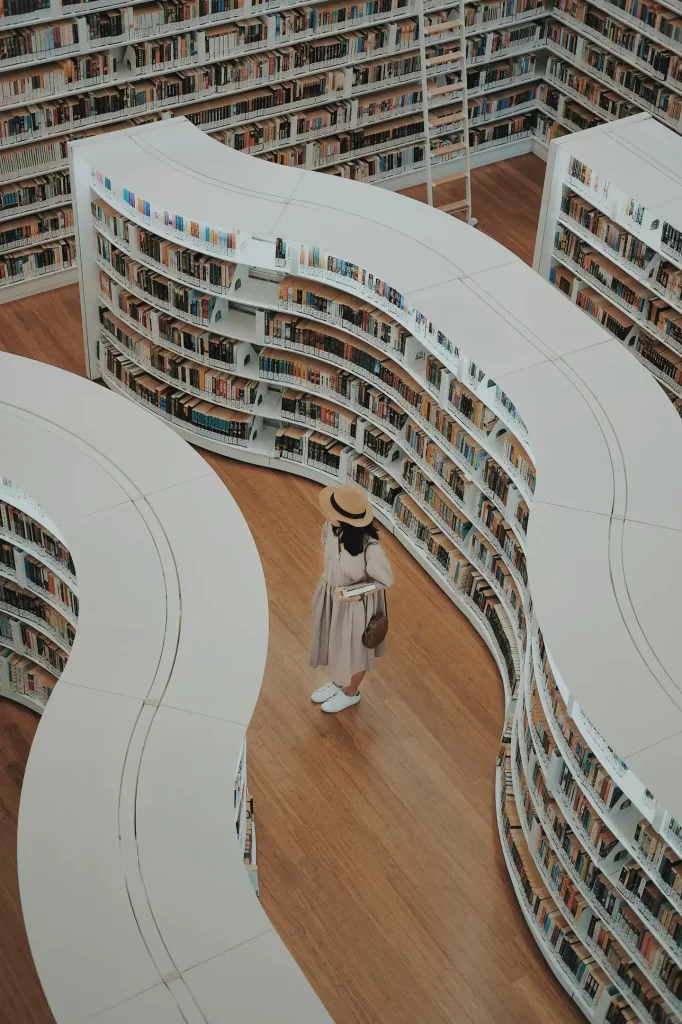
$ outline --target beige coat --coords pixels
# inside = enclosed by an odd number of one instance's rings
[[[385,643],[372,650],[365,647],[361,639],[366,625],[376,613],[385,611],[386,603],[383,591],[393,584],[393,574],[379,542],[370,540],[363,554],[353,556],[341,547],[328,520],[322,529],[322,543],[324,554],[324,570],[313,598],[311,667],[329,666],[329,679],[344,687],[349,685],[353,674],[374,669],[375,657],[384,655]],[[374,581],[380,591],[355,602],[342,602],[335,600],[336,588],[367,580]]]

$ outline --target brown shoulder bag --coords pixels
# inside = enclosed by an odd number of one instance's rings
[[[364,646],[370,649],[374,649],[380,645],[385,639],[387,635],[389,626],[386,591],[384,591],[385,607],[385,612],[375,614],[367,624],[363,633],[362,640]],[[365,546],[365,573],[367,577],[367,549]]]

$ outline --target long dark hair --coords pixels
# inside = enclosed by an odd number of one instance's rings
[[[352,555],[358,555],[362,553],[366,545],[370,539],[378,540],[378,532],[373,522],[363,527],[357,527],[341,521],[339,524],[333,527],[335,534],[339,537],[339,541],[348,553]]]

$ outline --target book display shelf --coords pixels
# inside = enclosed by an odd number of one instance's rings
[[[651,372],[682,416],[682,139],[645,113],[614,124],[596,127],[577,136],[554,141],[550,150],[537,237],[534,268],[572,302],[608,329]]]
[[[537,51],[543,42],[548,11],[541,0],[464,0],[455,8],[441,0],[371,0],[359,5],[340,0],[267,0],[261,3],[190,0],[179,5],[128,0],[113,5],[97,0],[0,0],[0,302],[71,283],[78,277],[67,148],[68,140],[182,114],[219,142],[267,160],[399,189],[432,178],[458,182],[461,194],[448,212],[459,217],[470,215],[469,147],[473,166],[531,151]]]
[[[682,680],[674,638],[675,601],[659,580],[660,559],[682,566],[682,483],[658,468],[679,458],[682,427],[656,383],[604,327],[588,319],[503,247],[452,218],[397,195],[297,169],[271,166],[217,145],[187,122],[177,119],[73,144],[71,169],[79,247],[84,256],[81,289],[88,372],[187,440],[216,452],[325,483],[351,479],[367,489],[378,520],[391,531],[475,626],[496,659],[506,696],[506,724],[496,777],[495,802],[503,850],[523,913],[551,969],[591,1022],[677,1024],[682,1020]]]
[[[203,459],[171,431],[134,405],[79,377],[41,363],[3,353],[0,357],[0,424],[4,471],[26,491],[2,481],[2,551],[9,542],[72,587],[76,567],[79,603],[77,636],[35,734],[24,778],[19,819],[18,868],[24,920],[38,974],[57,1024],[224,1024],[226,1009],[249,1024],[281,1019],[311,1024],[329,1024],[330,1018],[274,930],[258,900],[256,829],[247,781],[245,733],[259,693],[267,649],[267,601],[261,565],[251,534],[229,492]],[[200,509],[203,528],[198,536],[186,524]],[[17,512],[8,531],[5,509]]]
[[[73,560],[57,528],[43,509],[9,480],[3,477],[0,481],[0,696],[11,699],[39,713],[43,710],[65,666],[75,637],[78,613],[78,593]]]

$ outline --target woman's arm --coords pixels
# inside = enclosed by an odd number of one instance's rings
[[[375,542],[369,544],[366,549],[366,556],[367,574],[370,579],[375,582],[377,589],[387,589],[393,585],[393,574],[385,554],[380,544]]]

